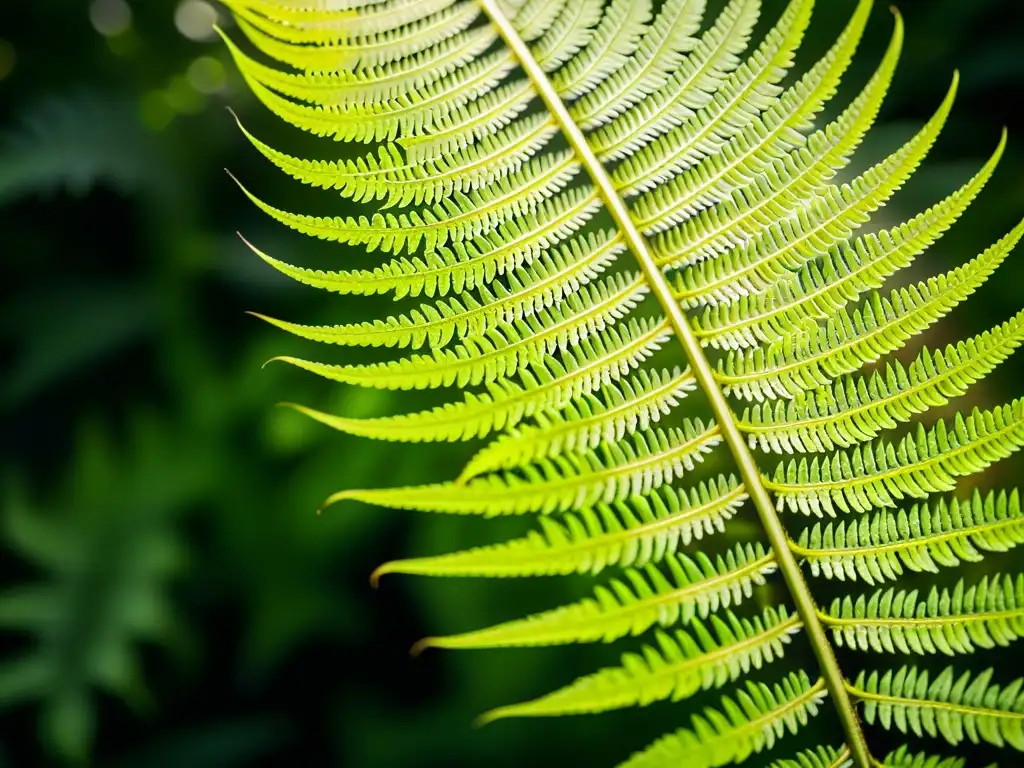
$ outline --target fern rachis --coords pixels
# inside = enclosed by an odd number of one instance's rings
[[[536,515],[538,528],[523,538],[464,551],[387,563],[375,573],[509,577],[619,571],[587,599],[522,620],[421,642],[420,646],[479,647],[605,641],[658,629],[657,644],[539,700],[495,709],[485,719],[600,711],[737,685],[737,691],[624,763],[632,768],[723,765],[768,750],[830,704],[844,729],[844,747],[819,747],[773,765],[917,768],[940,763],[904,747],[881,761],[871,756],[862,721],[914,734],[1024,748],[1019,683],[947,670],[934,677],[912,666],[846,676],[832,644],[863,652],[961,655],[1012,642],[1024,631],[1022,576],[967,582],[923,598],[898,584],[819,608],[805,574],[877,583],[976,560],[1024,541],[1017,494],[940,500],[906,510],[903,501],[942,493],[1024,445],[1023,401],[924,427],[921,416],[968,391],[1021,345],[1021,316],[973,339],[871,372],[859,371],[905,346],[979,289],[1024,235],[1024,223],[965,266],[883,294],[882,287],[943,235],[986,186],[1005,145],[960,189],[911,220],[880,233],[856,234],[922,164],[953,107],[957,78],[931,120],[906,144],[850,182],[834,182],[873,123],[895,73],[903,36],[901,20],[874,76],[833,123],[814,133],[812,121],[835,94],[863,33],[873,3],[860,0],[835,45],[795,83],[783,85],[812,16],[813,0],[794,0],[748,55],[761,1],[734,0],[705,24],[705,0],[307,0],[229,0],[241,30],[265,64],[229,40],[230,51],[255,95],[277,116],[313,134],[371,148],[354,160],[308,161],[279,152],[242,129],[258,152],[298,181],[348,197],[359,216],[319,217],[285,212],[242,189],[266,214],[301,233],[383,255],[373,270],[308,270],[252,249],[272,267],[312,287],[356,297],[383,293],[420,302],[385,318],[341,326],[310,326],[264,317],[284,331],[315,341],[396,351],[376,363],[330,365],[288,356],[278,359],[343,384],[389,389],[460,388],[465,392],[430,410],[364,419],[297,409],[338,430],[378,439],[419,442],[493,437],[452,481],[407,488],[339,491],[331,497],[448,515]],[[820,667],[759,683],[796,634],[806,638]],[[775,572],[781,575],[792,602],[751,613],[746,599]],[[690,477],[725,442],[740,476]],[[722,545],[749,501],[764,540]],[[843,514],[845,520],[801,528],[793,515]],[[712,421],[691,416],[697,391],[710,407]]]

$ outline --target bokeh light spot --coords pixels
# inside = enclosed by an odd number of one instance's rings
[[[124,0],[94,0],[90,6],[89,17],[94,28],[102,35],[110,37],[122,34],[131,27],[132,19],[132,10]]]
[[[215,37],[214,26],[217,22],[218,18],[217,12],[212,5],[204,0],[184,0],[178,6],[175,13],[175,25],[179,32],[186,37],[195,41],[206,41],[211,40]]]
[[[165,94],[161,91],[151,91],[143,96],[140,102],[140,119],[147,128],[154,131],[162,131],[172,122],[175,116],[175,111],[168,102]]]
[[[166,98],[172,109],[182,113],[195,114],[202,111],[206,104],[205,96],[195,90],[184,76],[179,75],[172,78],[166,92]]]
[[[227,80],[223,64],[217,59],[210,56],[203,56],[192,62],[187,71],[186,76],[190,85],[198,92],[209,95],[221,92],[225,88]]]

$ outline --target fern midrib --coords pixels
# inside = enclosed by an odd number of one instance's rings
[[[826,688],[833,702],[857,768],[871,768],[871,758],[860,723],[830,642],[818,617],[816,604],[790,546],[790,540],[762,480],[762,476],[726,399],[681,307],[676,301],[667,280],[655,263],[647,244],[634,225],[607,172],[593,152],[545,73],[531,56],[529,49],[494,0],[479,0],[481,6],[534,85],[540,97],[558,121],[567,140],[582,161],[650,284],[652,291],[667,317],[690,363],[698,382],[709,401],[716,420],[738,466],[742,480],[755,506],[824,678],[815,685]]]
[[[975,622],[985,622],[1024,618],[1024,606],[1013,610],[984,611],[977,613],[961,613],[935,617],[860,618],[852,617],[835,617],[825,612],[819,610],[818,614],[821,621],[831,627],[854,626],[913,627],[928,627]]]
[[[1018,518],[1009,517],[1004,519],[989,521],[969,527],[940,532],[908,540],[893,542],[881,545],[867,545],[845,548],[829,548],[817,549],[803,547],[795,543],[791,543],[791,549],[796,555],[808,558],[821,559],[833,557],[847,557],[870,556],[931,546],[937,543],[951,539],[966,538],[993,531],[1006,527],[1021,526],[1024,522]]]
[[[913,707],[923,709],[943,710],[966,716],[970,716],[1006,720],[1024,720],[1024,714],[1005,710],[996,710],[982,707],[923,699],[907,698],[864,691],[847,682],[846,687],[849,694],[862,701],[874,701],[898,707]]]

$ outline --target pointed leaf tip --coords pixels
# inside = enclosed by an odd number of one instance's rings
[[[474,729],[482,728],[498,720],[503,719],[503,714],[504,708],[496,708],[487,711],[474,718],[471,725]]]
[[[334,505],[343,501],[348,500],[357,499],[361,491],[357,490],[345,490],[334,493],[330,496],[320,505],[319,509],[321,512]],[[300,411],[303,407],[299,406]]]
[[[379,586],[380,578],[383,576],[394,572],[392,569],[392,563],[388,562],[377,567],[370,575],[369,580],[372,588],[377,589]]]
[[[409,652],[412,657],[418,657],[428,648],[436,647],[436,638],[426,637],[414,643]]]

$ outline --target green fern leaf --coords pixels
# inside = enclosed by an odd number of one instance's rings
[[[926,505],[914,506],[908,511],[882,511],[849,523],[830,523],[823,527],[819,524],[801,534],[799,544],[792,548],[795,553],[807,559],[813,574],[840,579],[862,579],[869,584],[899,578],[906,569],[915,572],[938,572],[940,566],[955,567],[964,562],[981,561],[984,552],[1004,552],[1024,542],[1024,525],[1018,493],[1015,489],[1011,494],[993,492],[984,497],[977,491],[970,500],[940,500],[933,508]]]
[[[981,286],[1016,246],[1024,232],[1023,222],[1005,237],[966,265],[939,276],[891,292],[887,299],[875,291],[853,312],[839,311],[822,326],[816,326],[764,348],[731,352],[719,367],[717,378],[729,392],[743,399],[754,400],[794,397],[805,391],[829,384],[833,380],[904,346],[906,341],[935,323]]]
[[[610,642],[623,636],[640,634],[655,625],[668,626],[706,617],[717,610],[738,604],[751,595],[754,586],[761,584],[777,568],[773,558],[758,545],[738,546],[713,560],[700,553],[692,558],[682,553],[666,558],[661,569],[650,564],[640,569],[625,569],[622,579],[616,579],[596,589],[593,598],[523,619],[458,635],[424,639],[416,647],[474,648],[561,644],[579,642]]]
[[[984,577],[977,585],[967,588],[961,579],[952,591],[933,587],[925,599],[919,600],[916,589],[908,591],[891,589],[873,593],[870,597],[860,596],[855,601],[849,597],[835,600],[823,621],[832,632],[837,644],[879,652],[914,654],[941,653],[952,655],[959,653],[973,653],[976,649],[1007,645],[1024,633],[1024,576],[1016,578]]]
[[[1021,691],[1024,680],[1019,679],[1003,687],[991,683],[992,669],[987,670],[973,677],[968,673],[957,675],[950,666],[930,681],[928,672],[911,667],[903,667],[895,672],[860,674],[854,685],[864,703],[864,717],[871,724],[877,720],[882,727],[920,736],[941,737],[955,746],[965,740],[976,743],[986,742],[999,746],[1010,745],[1019,750],[1024,750],[1024,695]]]
[[[721,711],[708,708],[692,719],[692,729],[683,729],[654,743],[648,750],[637,754],[623,764],[624,768],[659,768],[680,765],[709,768],[742,761],[751,755],[770,748],[788,732],[794,732],[816,714],[825,695],[821,681],[812,684],[806,674],[789,675],[782,682],[770,687],[762,683],[747,682],[747,689],[737,691],[734,698],[722,697]]]
[[[1024,399],[983,413],[978,408],[966,418],[958,414],[949,428],[942,420],[930,431],[919,425],[916,432],[895,443],[877,441],[847,453],[838,452],[828,459],[794,460],[779,466],[774,480],[765,484],[776,493],[778,507],[813,515],[835,515],[837,509],[843,512],[865,512],[878,507],[893,507],[903,497],[923,498],[929,494],[953,490],[956,478],[978,472],[1024,445]]]
[[[749,620],[737,618],[730,610],[710,617],[711,630],[695,619],[689,623],[690,631],[678,630],[672,635],[659,631],[656,646],[645,646],[640,654],[632,653],[623,656],[621,667],[606,669],[577,681],[571,685],[535,701],[499,708],[481,716],[485,722],[508,717],[532,717],[592,713],[633,706],[644,706],[656,701],[667,699],[678,701],[688,698],[699,691],[721,686],[781,656],[792,635],[799,630],[799,621],[784,611],[769,608],[759,617]]]
[[[553,693],[490,711],[482,720],[601,711],[689,697],[734,682],[740,689],[622,764],[629,768],[740,763],[802,727],[827,698],[846,741],[838,750],[805,742],[766,764],[781,768],[953,768],[962,762],[900,748],[881,761],[870,754],[867,726],[1023,749],[1018,683],[999,688],[988,675],[930,678],[914,669],[858,677],[841,669],[834,647],[885,653],[966,655],[1014,642],[1024,627],[1024,577],[987,576],[919,594],[902,577],[966,565],[1024,542],[1024,524],[1016,491],[925,501],[980,473],[1024,445],[1024,399],[926,424],[927,413],[967,394],[1022,344],[1024,312],[973,338],[943,347],[921,347],[918,338],[978,291],[1024,237],[1024,221],[971,262],[917,282],[889,285],[945,236],[984,190],[1007,148],[1005,132],[989,160],[960,188],[903,223],[874,228],[870,222],[923,164],[953,110],[958,76],[933,115],[911,139],[855,177],[839,180],[878,118],[896,74],[905,32],[898,13],[887,50],[864,87],[837,110],[831,107],[868,26],[872,0],[851,0],[849,21],[826,53],[801,74],[793,63],[812,22],[813,0],[793,0],[763,25],[761,0],[727,0],[711,19],[702,0],[229,0],[244,41],[226,43],[245,81],[269,112],[308,133],[347,144],[339,159],[309,160],[278,151],[238,125],[258,156],[344,207],[319,216],[281,210],[241,188],[264,214],[299,233],[378,255],[366,268],[310,269],[250,248],[270,267],[305,285],[346,296],[386,294],[406,302],[385,315],[316,326],[258,315],[291,335],[341,348],[333,364],[284,354],[279,360],[343,385],[396,390],[449,389],[432,408],[356,418],[295,404],[294,409],[340,432],[403,443],[484,440],[464,467],[420,486],[338,491],[328,499],[442,514],[535,517],[524,537],[385,562],[374,574],[513,578],[613,572],[593,597],[487,628],[427,639],[416,647],[462,648],[604,642],[656,630],[655,641]],[[757,681],[798,628],[815,654],[772,686]],[[819,608],[809,578],[896,583]],[[754,614],[742,602],[776,570],[784,583]],[[808,525],[788,513],[860,516]],[[905,363],[889,357],[912,344],[917,355]],[[722,470],[725,443],[739,475]],[[742,519],[748,501],[758,520]]]
[[[453,483],[393,489],[342,491],[328,499],[327,505],[348,499],[405,509],[460,514],[496,515],[563,512],[573,507],[586,507],[600,501],[608,503],[624,499],[631,495],[644,495],[693,470],[722,439],[717,426],[709,426],[698,420],[684,420],[682,428],[655,429],[633,435],[633,441],[604,447],[603,451],[544,460],[524,468],[522,476],[507,472],[477,479],[465,484]]]
[[[847,748],[838,749],[821,746],[816,749],[802,752],[794,758],[788,758],[774,761],[770,764],[770,768],[849,768],[852,764],[852,759]]]
[[[722,531],[726,521],[734,516],[747,497],[742,485],[734,478],[719,477],[711,483],[698,485],[687,495],[668,485],[647,496],[636,496],[612,504],[600,503],[577,514],[566,513],[557,521],[545,516],[539,519],[540,529],[523,538],[495,545],[432,557],[396,561],[380,566],[372,576],[374,582],[387,572],[440,576],[475,576],[508,577],[597,572],[614,565],[636,567],[659,561],[676,552],[679,546]]]
[[[664,414],[668,414],[696,385],[689,371],[662,372],[641,370],[635,378],[621,381],[617,387],[609,386],[602,390],[603,400],[590,396],[568,403],[563,411],[537,413],[537,424],[509,431],[491,443],[468,462],[459,479],[464,480],[489,472],[521,466],[543,458],[549,458],[571,451],[578,452],[597,447],[603,442],[614,442],[638,429],[646,429]]]

